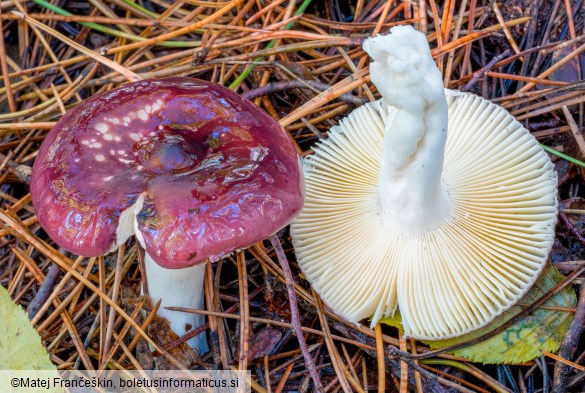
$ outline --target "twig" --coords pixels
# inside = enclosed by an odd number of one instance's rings
[[[545,71],[536,76],[539,78],[545,78],[568,63],[568,62],[572,61],[585,51],[585,45],[582,45],[561,59],[552,66]],[[517,93],[523,93],[528,91],[537,85],[534,83],[529,83],[517,91]]]
[[[29,304],[27,308],[27,311],[29,319],[33,319],[38,312],[42,306],[47,300],[51,294],[55,285],[60,274],[60,270],[58,266],[54,264],[50,264],[47,274],[37,293],[33,299]]]
[[[422,367],[427,367],[433,365],[440,365],[453,367],[461,370],[469,374],[487,384],[491,389],[497,393],[511,393],[511,390],[508,389],[499,382],[481,371],[477,369],[472,365],[458,361],[446,359],[438,359],[429,359],[421,361]],[[435,371],[441,373],[440,371],[435,369]],[[472,384],[467,386],[473,386]]]
[[[249,339],[250,324],[249,317],[248,281],[246,262],[243,251],[237,252],[237,258],[240,299],[240,313],[241,317],[240,321],[239,350],[239,370],[243,371],[247,370],[248,361]]]
[[[565,335],[558,353],[559,357],[570,360],[573,359],[578,346],[581,335],[585,327],[585,284],[582,284],[580,290],[579,303],[578,301],[577,309],[568,331]],[[555,393],[562,393],[568,391],[568,378],[571,367],[561,362],[557,361],[554,368],[554,372],[552,392]]]
[[[282,91],[298,88],[308,89],[313,87],[322,91],[329,89],[329,85],[320,82],[309,80],[300,81],[298,80],[289,81],[273,82],[259,88],[251,90],[242,94],[242,97],[252,100],[259,97]],[[351,94],[347,93],[338,97],[340,100],[357,105],[362,105],[369,101],[363,98],[357,97]]]
[[[401,371],[400,372],[400,393],[407,393],[408,389],[408,376],[409,372],[407,363],[401,361],[400,366]],[[407,351],[407,343],[402,333],[399,332],[400,350]]]
[[[126,244],[122,244],[118,249],[118,253],[117,257],[114,282],[112,289],[112,301],[117,303],[119,294],[122,277],[122,271],[124,263],[125,245]],[[106,332],[104,342],[103,349],[103,353],[105,356],[109,352],[116,314],[114,309],[110,308],[109,312]],[[105,316],[105,306],[102,310]]]
[[[9,75],[7,61],[6,56],[7,58],[6,48],[4,40],[4,33],[2,19],[0,18],[0,69],[2,71],[3,79],[9,106],[11,112],[16,112],[17,110],[11,85]],[[2,16],[2,13],[0,9],[0,17]]]
[[[340,96],[370,81],[369,68],[363,68],[358,74],[354,74],[341,81],[318,95],[285,117],[280,120],[280,124],[285,127],[297,120],[314,112],[316,108],[320,108],[327,103]]]
[[[279,383],[275,389],[274,393],[281,393],[287,381],[288,380],[293,367],[294,367],[294,363],[291,363],[285,370],[281,378]]]
[[[568,126],[569,126],[575,140],[579,149],[581,157],[585,157],[585,139],[579,127],[568,108],[565,106],[563,106],[562,109],[564,115],[567,121]]]
[[[343,369],[344,367],[338,352],[333,343],[330,331],[321,300],[317,293],[313,291],[313,296],[315,300],[320,321],[322,327],[326,345],[331,359],[332,364],[335,370],[340,387],[342,388],[344,392],[350,392],[352,391],[349,385],[349,378],[346,377]],[[359,391],[360,387],[356,386],[357,382],[353,381],[352,385],[356,391]]]
[[[62,41],[71,47],[77,50],[103,64],[115,70],[126,77],[130,81],[137,81],[142,79],[141,77],[117,63],[111,60],[88,49],[51,28],[35,20],[24,14],[14,11],[12,12],[19,16],[20,16],[30,24],[38,28]]]
[[[422,375],[426,377],[431,380],[435,380],[441,384],[454,389],[460,392],[465,393],[475,393],[474,391],[463,387],[442,377],[436,375],[428,371],[424,368],[411,359],[401,359],[405,362],[411,367]]]
[[[505,22],[504,18],[499,9],[499,8],[496,1],[493,5],[494,14],[495,14],[498,21],[502,27],[502,29],[509,43],[512,47],[517,55],[521,52],[509,29]],[[520,60],[523,61],[523,57],[520,57]]]
[[[69,273],[76,279],[90,290],[98,294],[106,303],[112,307],[127,321],[128,321],[141,337],[145,339],[158,353],[163,355],[174,365],[180,367],[182,366],[176,359],[154,342],[122,308],[115,303],[92,282],[75,270],[71,269],[72,262],[59,254],[47,244],[37,238],[25,227],[24,228],[17,216],[10,210],[7,212],[0,210],[0,227],[7,230],[12,235],[26,242],[48,257],[61,268]]]
[[[378,379],[378,392],[381,393],[385,392],[385,363],[384,358],[385,360],[384,348],[382,338],[381,324],[377,323],[374,329],[375,330],[376,340],[377,357]]]
[[[506,49],[503,53],[493,58],[485,67],[478,71],[473,74],[473,78],[461,89],[462,93],[468,91],[486,72],[491,70],[497,62],[506,57],[510,54],[510,50]]]
[[[285,276],[287,290],[290,304],[291,314],[291,322],[305,361],[306,368],[308,369],[315,385],[315,389],[319,392],[324,392],[322,383],[316,369],[312,358],[308,350],[303,334],[300,323],[300,317],[297,304],[292,275],[288,261],[277,235],[275,234],[270,237],[270,241],[275,251],[280,264]]]
[[[572,223],[565,214],[561,213],[560,212],[559,216],[561,220],[569,230],[574,237],[583,245],[585,245],[585,237],[576,229]]]
[[[415,386],[416,386],[417,393],[421,393],[423,392],[423,388],[421,376],[419,372],[418,371],[414,371]],[[416,354],[417,352],[416,340],[414,339],[410,339],[410,343],[411,351],[412,354]]]

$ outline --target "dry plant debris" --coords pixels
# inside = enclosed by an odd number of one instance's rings
[[[313,154],[310,147],[355,106],[380,96],[369,82],[368,58],[361,48],[362,40],[399,24],[413,24],[427,35],[447,87],[474,92],[507,108],[550,151],[559,175],[561,214],[550,262],[565,274],[569,285],[582,285],[585,262],[585,181],[583,125],[583,58],[585,35],[581,0],[515,0],[498,3],[492,0],[337,1],[227,0],[222,1],[92,0],[87,2],[1,0],[0,5],[0,109],[0,281],[17,303],[25,306],[54,363],[59,369],[130,369],[212,367],[250,369],[256,392],[313,391],[317,377],[326,392],[404,391],[523,392],[584,390],[584,343],[578,341],[585,324],[585,297],[582,290],[574,319],[558,354],[546,354],[534,361],[519,365],[482,366],[404,338],[394,328],[371,329],[346,323],[328,310],[300,275],[287,231],[279,234],[295,281],[287,287],[297,295],[299,321],[291,321],[285,275],[272,245],[267,240],[207,268],[205,283],[207,324],[181,338],[175,337],[155,315],[158,304],[150,304],[141,294],[141,253],[132,239],[115,254],[96,258],[76,257],[56,248],[38,225],[29,196],[30,169],[42,139],[64,112],[88,97],[131,80],[169,76],[191,76],[220,83],[253,100],[288,130],[302,156]],[[202,357],[185,349],[183,343],[203,330],[208,336],[212,350]],[[308,370],[295,333],[301,330],[314,366]]]

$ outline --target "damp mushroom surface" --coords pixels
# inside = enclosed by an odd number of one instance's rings
[[[519,300],[534,283],[545,264],[554,239],[557,210],[557,177],[550,159],[527,130],[504,109],[478,96],[444,89],[441,75],[434,62],[425,36],[408,26],[393,27],[390,34],[366,40],[363,47],[373,60],[370,66],[371,79],[383,98],[359,107],[330,131],[328,138],[313,148],[315,154],[305,159],[306,201],[302,213],[290,226],[298,262],[306,277],[330,308],[353,323],[369,317],[373,327],[381,318],[392,316],[399,310],[406,337],[435,339],[458,336],[484,326]]]
[[[144,249],[148,291],[154,303],[162,298],[159,314],[169,320],[172,329],[179,336],[205,322],[203,316],[166,310],[165,306],[203,309],[203,283],[206,261],[213,261],[237,249],[247,247],[277,232],[299,213],[303,203],[303,177],[292,141],[280,125],[255,105],[220,85],[189,78],[167,78],[130,83],[90,98],[66,113],[44,140],[34,164],[31,183],[32,201],[40,223],[51,239],[68,251],[83,256],[104,255],[116,249],[133,235]],[[208,347],[202,333],[190,341],[190,345],[204,353]]]

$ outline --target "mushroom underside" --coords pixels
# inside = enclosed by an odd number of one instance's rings
[[[446,91],[449,109],[449,130],[441,180],[449,199],[448,210],[438,227],[419,233],[395,230],[394,226],[385,224],[379,213],[378,190],[381,151],[385,127],[393,109],[378,101],[358,108],[330,132],[329,138],[315,147],[315,154],[305,160],[306,200],[304,210],[290,227],[298,260],[304,274],[330,307],[351,322],[372,317],[372,325],[399,309],[407,336],[424,339],[437,339],[461,335],[484,326],[515,303],[534,283],[544,265],[553,242],[557,208],[557,179],[552,163],[533,137],[505,110],[478,96]]]

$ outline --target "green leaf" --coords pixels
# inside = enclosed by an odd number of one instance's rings
[[[393,316],[380,319],[379,322],[380,323],[384,324],[397,328],[402,335],[404,331],[402,324],[402,320],[400,312],[397,310]]]
[[[573,287],[569,286],[550,299],[540,308],[498,335],[477,344],[454,351],[455,355],[486,364],[509,363],[520,363],[528,361],[540,356],[542,350],[553,352],[557,351],[573,317],[572,313],[567,311],[547,309],[546,307],[566,308],[575,308],[577,301]],[[462,336],[450,339],[437,341],[425,341],[433,350],[469,341],[486,334],[500,326],[523,310],[523,306],[514,306],[485,327]],[[547,264],[543,272],[531,289],[519,302],[520,305],[530,305],[562,281],[564,277],[554,266]]]
[[[55,370],[56,374],[56,367],[52,364],[46,351],[41,342],[40,337],[30,322],[24,310],[12,301],[8,292],[4,287],[0,285],[0,323],[0,363],[0,370]]]

